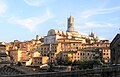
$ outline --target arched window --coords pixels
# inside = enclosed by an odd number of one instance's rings
[[[50,32],[50,36],[54,35],[52,34],[54,33]]]

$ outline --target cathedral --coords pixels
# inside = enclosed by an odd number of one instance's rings
[[[53,29],[49,30],[47,36],[45,36],[44,41],[45,44],[53,43],[57,42],[58,39],[63,38],[77,40],[82,40],[83,43],[87,43],[89,41],[90,42],[94,42],[99,41],[99,38],[94,34],[96,33],[91,32],[91,34],[87,36],[88,35],[83,35],[79,34],[77,30],[75,28],[74,23],[74,19],[71,15],[68,19],[67,26],[67,28],[66,32],[64,31],[57,30]]]

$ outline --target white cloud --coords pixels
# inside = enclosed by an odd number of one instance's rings
[[[54,1],[52,0],[24,0],[25,2],[26,3],[31,6],[38,6],[36,7],[41,6],[49,2]]]
[[[29,17],[31,18],[22,19],[15,17],[10,17],[8,20],[9,23],[16,24],[24,27],[31,31],[34,31],[39,24],[40,27],[40,23],[41,24],[52,18],[53,18],[53,14],[49,11],[46,11],[46,13],[40,16],[36,17]]]
[[[5,13],[7,9],[7,5],[1,0],[0,1],[0,14],[1,14]]]
[[[101,24],[101,23],[90,22],[87,22],[79,24],[85,27],[94,27],[98,28],[103,27],[101,28],[106,27],[104,28],[109,27],[115,27],[117,25],[115,24],[105,23]]]
[[[85,11],[80,15],[80,18],[87,18],[97,15],[102,14],[106,14],[111,13],[115,11],[120,10],[120,6],[111,8],[99,9],[93,9]]]

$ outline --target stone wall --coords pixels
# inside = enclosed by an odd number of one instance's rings
[[[116,77],[120,76],[120,67],[106,67],[108,68],[95,69],[91,69],[76,71],[62,72],[49,72],[43,73],[29,74],[14,75],[8,76],[0,76],[1,77]]]

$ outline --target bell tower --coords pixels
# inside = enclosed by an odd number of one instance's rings
[[[71,15],[68,19],[67,30],[67,32],[74,32],[75,31],[74,24],[74,19]]]

